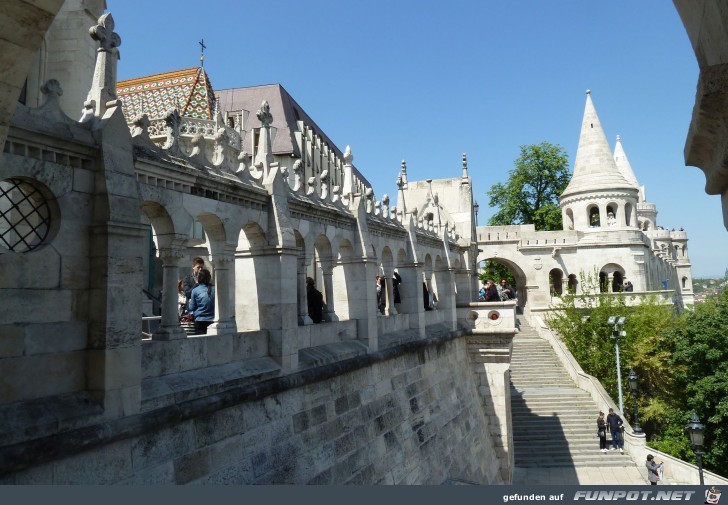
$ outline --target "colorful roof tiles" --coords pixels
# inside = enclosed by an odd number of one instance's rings
[[[171,108],[177,107],[183,117],[208,120],[213,118],[215,97],[209,77],[202,67],[198,67],[117,82],[117,95],[123,102],[123,109],[125,117],[129,120],[145,112],[149,117],[161,117]]]

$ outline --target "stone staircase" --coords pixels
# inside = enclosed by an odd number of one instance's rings
[[[636,467],[629,455],[613,451],[603,453],[599,451],[599,441],[596,435],[596,420],[600,408],[588,393],[578,388],[565,370],[549,343],[538,336],[521,315],[519,319],[520,331],[514,339],[511,366],[511,400],[515,466],[524,468],[563,467]]]

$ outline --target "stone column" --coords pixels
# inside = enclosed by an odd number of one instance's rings
[[[339,320],[335,312],[333,290],[332,269],[333,267],[331,259],[327,261],[322,261],[321,265],[323,280],[323,289],[326,302],[323,316],[323,320],[331,322]]]
[[[297,264],[297,282],[298,308],[298,325],[311,325],[313,322],[308,314],[307,292],[306,285],[306,275],[307,267],[311,260],[310,258],[303,257],[299,257]]]
[[[163,264],[162,302],[161,309],[161,325],[153,335],[153,340],[169,340],[186,338],[186,334],[179,324],[178,299],[178,273],[181,262],[185,255],[181,248],[163,248],[158,252]]]
[[[423,274],[423,270],[421,264],[412,264],[405,266],[399,266],[399,272],[402,278],[402,282],[399,287],[401,300],[401,312],[410,314],[410,327],[418,330],[420,338],[425,338],[425,321],[424,302],[422,286]]]
[[[393,315],[399,314],[398,313],[394,305],[393,277],[393,276],[391,273],[385,276],[386,292],[386,301],[385,312],[386,316]]]
[[[215,280],[215,306],[216,314],[215,321],[209,328],[208,334],[233,334],[237,332],[235,317],[235,306],[234,281],[235,277],[234,256],[231,252],[214,256],[211,261],[214,270]]]

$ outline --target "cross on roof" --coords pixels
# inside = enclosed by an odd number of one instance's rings
[[[206,45],[204,43],[204,39],[202,39],[197,43],[200,45],[201,49],[201,54],[200,58],[201,66],[204,66],[204,50],[206,49]]]

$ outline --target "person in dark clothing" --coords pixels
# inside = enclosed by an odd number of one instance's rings
[[[612,446],[609,450],[614,450],[619,449],[619,451],[623,453],[623,440],[621,436],[621,428],[623,424],[623,421],[620,416],[617,415],[611,407],[609,413],[607,417],[607,424],[610,430],[611,435],[612,439]]]
[[[601,410],[597,419],[597,432],[599,439],[600,451],[605,453],[607,452],[606,443],[606,423],[604,414]]]
[[[393,277],[392,281],[393,285],[393,289],[394,303],[399,305],[401,302],[400,294],[398,286],[403,282],[398,272],[394,271],[393,273]]]
[[[488,280],[486,286],[486,302],[500,302],[501,300],[498,290],[493,281],[494,280]]]
[[[306,278],[308,311],[309,316],[314,323],[321,323],[322,319],[323,303],[323,294],[315,288],[314,278],[308,277]]]
[[[376,278],[377,307],[381,314],[385,314],[386,304],[386,288],[385,279],[378,275]]]
[[[627,292],[633,292],[634,288],[634,287],[630,281],[626,281],[624,288],[624,291]]]

